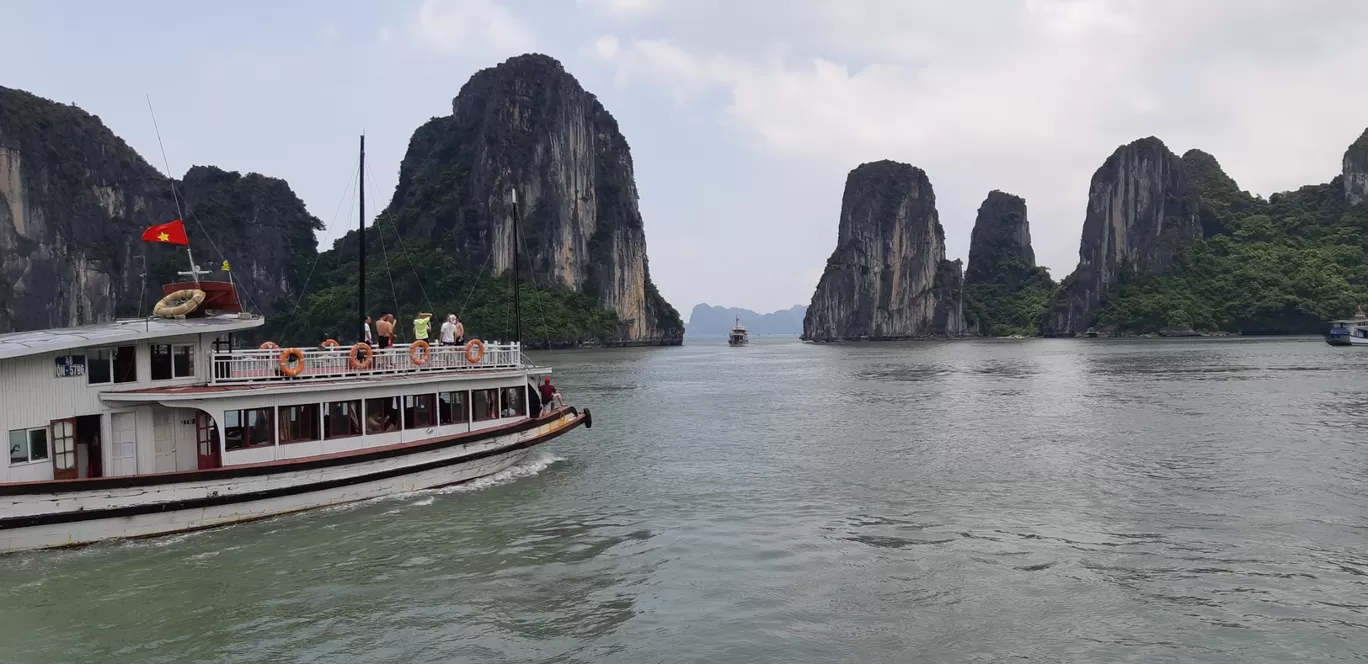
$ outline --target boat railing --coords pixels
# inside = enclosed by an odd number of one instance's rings
[[[283,348],[219,351],[212,354],[212,371],[211,384],[234,384],[279,381],[314,381],[444,371],[476,371],[522,367],[521,347],[519,343],[485,344],[483,355],[472,363],[464,346],[429,346],[427,356],[410,344],[400,344],[388,349],[373,348],[370,362],[354,362],[350,346],[329,348]]]

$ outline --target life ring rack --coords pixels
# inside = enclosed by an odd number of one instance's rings
[[[196,310],[207,296],[205,291],[198,289],[183,289],[171,293],[159,300],[154,307],[154,315],[163,318],[174,318],[186,315]],[[179,304],[170,304],[173,302],[179,302]]]
[[[465,358],[469,364],[478,364],[485,354],[485,345],[480,339],[473,339],[465,344]]]
[[[324,341],[320,344],[321,347],[327,349],[332,349],[336,348],[340,346],[339,342],[333,339],[329,338]]]
[[[370,367],[373,361],[373,349],[369,344],[362,342],[354,345],[350,350],[348,354],[348,363],[350,368],[357,371],[366,369]],[[357,359],[359,354],[365,359]]]
[[[305,367],[305,356],[303,351],[298,348],[290,348],[283,351],[279,357],[279,370],[286,376],[293,377],[302,372]],[[290,360],[294,360],[293,364]]]
[[[429,361],[431,353],[429,343],[423,340],[416,340],[409,347],[409,354],[411,362],[415,365],[420,366],[424,365]]]

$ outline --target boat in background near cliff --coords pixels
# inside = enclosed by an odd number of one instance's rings
[[[472,340],[463,347],[430,347],[424,340],[380,350],[361,342],[347,348],[330,339],[317,348],[241,347],[233,335],[262,327],[265,318],[242,311],[233,282],[202,281],[191,259],[190,281],[168,285],[154,317],[71,328],[0,334],[0,429],[8,431],[8,459],[0,468],[0,553],[190,531],[474,480],[519,464],[532,448],[593,422],[589,411],[566,406],[542,410],[533,382],[552,370],[526,362],[518,338],[505,344]],[[364,267],[364,240],[358,253]]]
[[[1331,328],[1325,336],[1326,342],[1333,346],[1368,346],[1368,314],[1359,306],[1354,318],[1332,321]]]
[[[735,347],[748,345],[748,337],[746,328],[740,322],[738,317],[732,329],[730,330],[728,338],[728,345]]]

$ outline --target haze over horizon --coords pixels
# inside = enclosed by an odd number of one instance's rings
[[[1153,134],[1178,153],[1196,147],[1214,155],[1241,187],[1262,195],[1329,180],[1339,172],[1342,152],[1368,125],[1368,88],[1355,83],[1368,59],[1368,2],[1310,0],[1300,3],[1159,0],[994,0],[978,3],[815,0],[807,3],[638,0],[579,0],[551,5],[525,0],[417,0],[391,3],[307,1],[282,5],[252,1],[229,6],[71,2],[0,5],[0,21],[10,27],[0,57],[10,64],[0,84],[79,106],[99,117],[158,169],[165,169],[144,96],[151,95],[173,177],[196,163],[283,178],[328,227],[319,237],[323,247],[357,224],[348,200],[358,133],[367,133],[368,211],[379,212],[388,203],[409,137],[429,117],[449,114],[451,100],[473,72],[527,51],[555,56],[615,117],[632,148],[653,280],[684,318],[698,302],[768,313],[808,302],[834,244],[845,175],[859,163],[891,158],[926,169],[935,189],[950,258],[966,258],[975,211],[988,191],[999,188],[1027,199],[1036,256],[1059,280],[1075,268],[1090,175],[1117,146]]]

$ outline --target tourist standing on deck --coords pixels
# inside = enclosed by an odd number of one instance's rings
[[[455,343],[459,345],[464,343],[464,327],[457,316],[456,317],[453,313],[452,318],[455,324],[455,329],[454,333],[455,337]]]
[[[429,334],[432,314],[425,312],[419,312],[414,319],[413,324],[415,342],[420,341],[427,342]]]
[[[363,332],[361,338],[361,342],[370,345],[374,345],[374,340],[371,327],[372,319],[370,316],[366,316],[363,323]]]
[[[392,348],[393,344],[394,323],[392,314],[384,314],[376,324],[376,329],[379,339],[379,347],[382,349]]]
[[[445,322],[441,326],[439,334],[439,345],[446,346],[455,346],[457,342],[456,339],[456,318],[454,314],[450,314]]]

